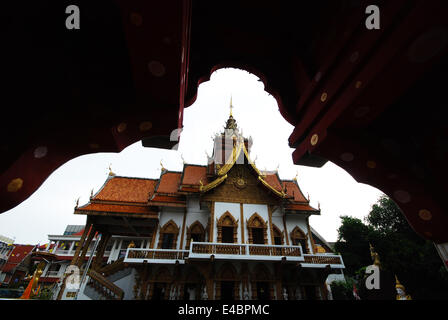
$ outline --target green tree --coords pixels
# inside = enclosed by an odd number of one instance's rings
[[[426,240],[418,236],[411,228],[397,205],[389,197],[382,197],[372,206],[372,210],[363,222],[359,219],[345,216],[341,217],[342,223],[338,230],[339,234],[338,240],[335,245],[335,250],[342,255],[346,266],[346,274],[359,279],[362,272],[362,268],[372,263],[369,247],[370,242],[379,254],[383,269],[396,274],[399,280],[405,287],[407,292],[412,295],[413,299],[448,299],[448,274],[432,242]]]
[[[345,272],[350,275],[355,275],[356,271],[365,266],[371,264],[371,260],[369,248],[369,236],[373,231],[373,229],[364,224],[360,219],[347,216],[341,216],[342,223],[338,231],[338,238],[334,247],[336,252],[342,255],[346,269]]]

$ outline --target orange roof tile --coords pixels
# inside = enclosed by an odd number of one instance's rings
[[[269,185],[278,191],[282,191],[282,186],[279,178],[277,174],[275,173],[273,174],[266,174],[265,178],[264,179]]]
[[[171,172],[167,171],[161,175],[158,185],[156,187],[155,193],[177,193],[179,188],[180,180],[182,172]]]
[[[316,209],[307,204],[300,204],[292,203],[290,204],[285,205],[285,209],[289,210],[306,211],[320,211]]]
[[[295,181],[282,181],[284,186],[286,186],[286,191],[287,195],[293,197],[293,200],[297,202],[304,202],[308,203],[308,201],[304,196],[299,187]]]
[[[206,178],[207,171],[207,167],[205,166],[191,165],[185,165],[182,177],[181,185],[200,185],[200,179],[204,185],[207,184],[207,176]]]
[[[116,201],[145,203],[148,201],[150,193],[152,193],[157,182],[157,179],[150,179],[136,178],[113,176],[107,180],[98,193],[94,196],[94,200]]]
[[[146,214],[144,215],[157,214],[148,206],[117,204],[94,203],[90,203],[85,206],[75,209],[75,213],[80,214],[86,214],[89,212],[94,212],[103,213],[101,212],[110,213],[118,213],[141,214]]]

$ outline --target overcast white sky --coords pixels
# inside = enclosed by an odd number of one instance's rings
[[[229,99],[233,97],[233,115],[246,137],[253,136],[252,158],[257,157],[256,165],[261,170],[275,170],[279,165],[279,174],[282,179],[293,179],[298,171],[298,182],[305,196],[309,193],[312,207],[321,204],[321,216],[310,216],[310,225],[328,241],[336,241],[341,215],[349,215],[363,218],[368,214],[372,206],[383,193],[379,190],[364,184],[358,183],[344,170],[329,162],[321,168],[312,168],[293,165],[291,154],[294,150],[288,146],[287,140],[294,128],[280,116],[275,99],[264,91],[264,85],[257,77],[245,71],[234,69],[222,69],[213,73],[209,81],[200,85],[196,102],[184,111],[184,126],[178,151],[142,147],[140,142],[133,144],[120,153],[98,153],[81,156],[68,162],[55,171],[32,196],[18,206],[0,215],[0,234],[15,239],[15,243],[34,244],[48,242],[48,234],[62,234],[67,224],[85,224],[86,217],[73,214],[76,198],[80,198],[79,205],[87,204],[92,188],[96,193],[107,177],[109,163],[116,175],[137,177],[158,178],[161,170],[160,159],[166,169],[180,171],[183,165],[181,153],[186,163],[207,164],[206,152],[211,156],[213,147],[212,138],[214,133],[221,132],[229,114]]]

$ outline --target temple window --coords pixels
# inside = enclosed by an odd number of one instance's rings
[[[174,238],[174,234],[170,233],[166,233],[162,235],[162,249],[172,249],[173,247]]]
[[[309,253],[308,243],[307,238],[304,232],[297,226],[296,226],[291,233],[291,237],[292,245],[299,246],[297,245],[301,245],[304,254],[305,253]]]
[[[249,243],[254,244],[266,244],[268,243],[267,238],[267,225],[265,221],[256,213],[255,212],[247,222],[248,233],[249,235]]]
[[[171,220],[165,224],[160,230],[160,234],[159,238],[158,247],[160,249],[175,249],[177,244],[177,238],[179,233],[179,229],[175,222]]]
[[[197,242],[201,242],[205,241],[205,230],[201,223],[198,221],[196,221],[190,225],[191,226],[187,228],[187,235],[186,248],[188,249],[190,245],[191,241]]]
[[[233,232],[234,234],[234,227],[222,227],[222,242],[225,243],[234,243]]]
[[[217,226],[218,230],[217,241],[223,243],[237,243],[237,231],[238,223],[228,211],[222,215],[218,221]]]
[[[274,240],[274,244],[277,245],[282,245],[284,244],[283,240],[283,236],[280,230],[274,224],[273,228]]]

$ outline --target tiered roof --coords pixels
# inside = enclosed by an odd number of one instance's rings
[[[115,176],[111,171],[108,178],[103,186],[94,196],[92,195],[89,203],[81,207],[75,207],[75,214],[128,216],[139,217],[157,217],[158,207],[164,206],[173,207],[186,207],[186,196],[190,194],[204,194],[218,186],[227,179],[227,173],[233,168],[235,164],[246,163],[257,177],[261,187],[278,198],[288,212],[298,213],[319,214],[320,210],[311,207],[308,200],[304,197],[298,185],[296,180],[281,180],[276,172],[261,172],[250,158],[248,148],[248,141],[240,134],[235,120],[231,112],[225,127],[226,132],[216,138],[221,139],[225,136],[231,136],[232,152],[223,165],[216,164],[211,157],[212,162],[205,166],[190,164],[185,164],[181,172],[170,171],[163,168],[159,179],[147,179]],[[236,161],[243,158],[244,162]]]
[[[107,180],[98,192],[90,197],[90,202],[83,206],[75,208],[75,214],[100,215],[128,216],[139,217],[157,217],[157,212],[148,205],[148,196],[154,192],[155,186],[158,181],[157,179],[149,179],[126,177],[122,177],[113,175],[109,175]]]

